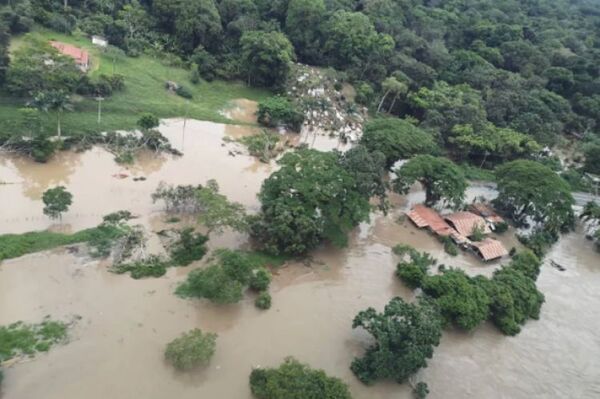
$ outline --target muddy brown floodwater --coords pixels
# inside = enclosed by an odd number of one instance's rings
[[[466,253],[450,259],[434,239],[405,222],[397,222],[402,210],[421,197],[417,189],[407,197],[393,198],[398,210],[386,216],[376,215],[353,232],[348,249],[321,248],[315,252],[313,265],[291,264],[277,271],[272,285],[273,307],[266,312],[255,309],[252,296],[233,306],[216,306],[204,301],[179,300],[172,292],[192,267],[171,269],[164,278],[138,281],[108,272],[106,264],[60,249],[0,263],[0,325],[22,320],[35,323],[46,315],[67,320],[78,314],[82,318],[71,331],[71,342],[7,369],[2,399],[15,399],[250,398],[248,376],[253,366],[276,366],[289,354],[348,382],[355,398],[411,398],[409,386],[385,382],[366,388],[354,378],[348,367],[353,357],[360,355],[369,341],[365,332],[351,330],[352,317],[370,305],[380,310],[393,296],[414,297],[393,275],[397,260],[390,248],[402,242],[430,252],[442,262],[464,268],[469,274],[489,274],[498,264],[485,266]],[[579,232],[563,237],[550,253],[537,283],[546,296],[540,321],[530,321],[518,337],[505,337],[487,323],[471,334],[445,330],[442,342],[420,377],[429,384],[432,398],[600,398],[600,257]],[[75,230],[96,225],[105,213],[126,208],[140,216],[139,222],[152,229],[162,226],[161,206],[151,203],[150,194],[161,180],[176,184],[198,184],[215,177],[223,193],[254,211],[258,208],[256,193],[275,165],[264,165],[245,155],[230,156],[231,144],[223,145],[222,137],[252,134],[256,129],[189,121],[177,120],[167,120],[160,130],[186,155],[177,158],[146,153],[133,167],[116,166],[111,155],[98,148],[82,153],[62,153],[48,164],[39,165],[17,157],[0,156],[0,180],[11,184],[0,185],[0,233],[20,232],[51,227]],[[181,333],[195,327],[218,333],[217,352],[206,369],[190,373],[177,373],[163,360],[164,345]],[[74,195],[74,207],[63,217],[63,226],[54,226],[41,214],[41,192],[57,184],[65,185]],[[210,247],[241,247],[247,239],[239,234],[227,233],[211,239]],[[568,268],[562,273],[548,265],[551,258]],[[511,237],[503,237],[507,246],[517,245]],[[479,186],[470,195],[488,193]],[[128,175],[124,180],[112,176],[121,173]],[[132,178],[144,176],[148,180],[135,182]]]

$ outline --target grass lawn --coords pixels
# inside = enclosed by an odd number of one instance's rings
[[[164,64],[159,59],[144,55],[136,58],[124,56],[114,62],[114,72],[125,76],[125,90],[116,93],[102,103],[102,122],[98,125],[97,118],[98,102],[92,99],[74,96],[75,110],[65,114],[63,118],[63,132],[69,135],[78,135],[90,132],[105,131],[133,128],[141,113],[150,112],[162,118],[187,116],[195,119],[226,123],[233,123],[218,112],[225,108],[232,99],[243,98],[260,101],[271,94],[267,91],[251,88],[242,83],[217,81],[213,82],[204,82],[194,85],[189,81],[189,71]],[[88,50],[91,56],[92,64],[89,75],[113,74],[113,59],[91,44],[91,40],[85,37],[65,35],[42,29],[38,29],[26,35],[12,40],[11,50],[21,46],[33,37],[70,43]],[[21,121],[17,109],[25,105],[25,99],[12,98],[5,93],[0,93],[0,133],[13,133],[19,129]],[[195,98],[188,101],[165,90],[165,84],[167,80],[175,81],[191,89]],[[56,124],[55,115],[44,115],[44,126],[53,133]]]

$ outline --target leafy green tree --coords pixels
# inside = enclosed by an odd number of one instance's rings
[[[353,177],[357,184],[356,190],[367,198],[377,197],[380,203],[379,206],[381,210],[387,211],[387,191],[388,185],[386,181],[386,159],[384,154],[379,151],[369,152],[366,146],[359,144],[345,152],[340,154],[340,165]]]
[[[290,69],[290,64],[295,58],[293,46],[285,35],[279,32],[274,32],[250,31],[243,34],[240,41],[241,47],[241,58],[246,70],[248,82],[252,85],[270,87],[281,87],[287,79]]]
[[[600,175],[600,144],[593,144],[587,145],[584,149],[585,158],[584,169],[586,172],[598,175]]]
[[[386,167],[390,167],[399,160],[409,158],[415,155],[422,154],[431,154],[437,152],[437,147],[432,136],[428,133],[406,120],[395,118],[377,118],[369,121],[365,124],[361,142],[370,152],[380,152],[384,154],[386,158]]]
[[[176,265],[182,266],[186,266],[195,261],[202,259],[207,252],[206,243],[209,237],[199,233],[195,233],[193,228],[185,228],[179,232],[179,238],[170,249],[171,258]]]
[[[452,86],[442,81],[437,81],[431,89],[424,87],[417,91],[409,94],[408,99],[409,104],[414,108],[418,116],[423,122],[424,126],[436,129],[441,133],[444,138],[450,136],[453,128],[457,125],[469,125],[476,129],[480,128],[486,121],[486,111],[480,93],[467,85],[460,85]]]
[[[262,267],[253,271],[253,274],[250,280],[250,288],[256,291],[265,291],[268,289],[271,282],[271,275],[267,269]]]
[[[326,9],[323,0],[291,0],[288,5],[285,29],[290,40],[293,44],[300,59],[308,63],[318,63],[322,59],[322,55],[320,51],[321,33],[321,26],[325,18]]]
[[[317,370],[311,369],[308,365],[303,364],[292,358],[286,358],[285,362],[277,368],[272,368],[266,369],[258,368],[253,370],[250,375],[250,385],[252,393],[257,399],[303,399],[308,398],[331,399],[352,399],[348,387],[340,379],[327,376],[323,370]]]
[[[384,93],[378,106],[377,111],[379,113],[385,101],[391,93],[394,95],[393,101],[388,110],[388,112],[391,112],[398,97],[405,94],[409,90],[405,83],[398,81],[394,76],[386,78],[382,83],[382,86]]]
[[[365,384],[371,384],[380,379],[393,379],[399,383],[403,383],[412,375],[422,368],[427,366],[427,359],[432,358],[434,347],[439,345],[442,328],[442,322],[436,307],[423,299],[414,304],[408,304],[398,297],[393,299],[386,305],[383,313],[379,313],[372,308],[359,312],[353,322],[353,328],[362,327],[373,336],[375,343],[369,347],[362,358],[356,358],[352,363],[351,368],[355,375]]]
[[[394,47],[394,40],[388,35],[377,33],[373,25],[367,16],[359,12],[336,11],[329,19],[325,27],[323,51],[330,64],[339,69],[353,69],[358,80],[362,80],[386,75],[385,67],[381,73],[377,74],[377,67],[385,64],[385,59],[390,56]]]
[[[424,252],[422,253],[410,248],[406,254],[402,253],[403,259],[397,264],[396,276],[402,280],[405,284],[414,289],[422,287],[423,283],[427,276],[427,273],[430,267],[436,264],[436,260],[432,258],[430,254]],[[408,259],[406,259],[406,255],[408,255]]]
[[[304,119],[304,115],[293,102],[284,97],[278,96],[274,96],[259,102],[257,113],[257,121],[264,126],[275,128],[276,127],[283,126],[295,132],[300,132]]]
[[[472,125],[455,125],[452,131],[452,135],[448,140],[456,147],[458,156],[469,157],[476,159],[482,159],[481,166],[483,166],[489,157],[501,162],[507,160],[527,156],[540,150],[541,148],[534,139],[527,135],[508,128],[498,128],[490,123],[486,123],[479,129],[474,129]]]
[[[44,214],[48,216],[53,219],[61,218],[62,213],[67,211],[69,207],[72,203],[72,194],[68,192],[64,186],[59,186],[47,190],[43,193],[42,200],[45,206],[43,210]]]
[[[260,309],[265,310],[270,309],[270,308],[272,304],[272,299],[270,294],[266,291],[261,291],[263,292],[260,292],[255,301],[255,306]]]
[[[210,359],[214,354],[216,347],[216,342],[217,334],[211,333],[204,333],[199,329],[195,329],[183,334],[168,344],[165,351],[165,358],[175,366],[178,370],[187,371],[208,363]]]
[[[574,215],[572,207],[574,200],[568,183],[546,166],[534,161],[524,160],[519,160],[507,163],[497,168],[496,172],[499,194],[495,203],[518,223],[524,223],[529,219],[551,232],[555,233],[570,229],[574,223]]]
[[[348,232],[359,223],[368,219],[370,207],[368,198],[357,191],[357,183],[353,176],[340,166],[338,154],[321,152],[310,149],[303,149],[285,155],[279,162],[281,168],[264,181],[259,196],[261,203],[261,213],[252,226],[252,233],[256,240],[271,253],[302,254],[315,247],[325,238],[338,246],[346,245]]]
[[[427,277],[423,280],[422,287],[424,293],[435,299],[436,305],[440,308],[440,312],[447,322],[451,323],[465,330],[472,330],[486,320],[489,314],[490,299],[486,291],[477,284],[461,270],[452,268],[444,270],[441,274]]]
[[[413,389],[413,395],[415,399],[424,399],[428,396],[429,392],[428,385],[424,382],[418,382]]]
[[[245,210],[242,204],[235,202],[230,202],[226,196],[219,193],[219,188],[218,183],[214,180],[209,180],[206,185],[197,189],[196,193],[197,199],[201,209],[198,219],[199,222],[209,229],[209,234],[213,232],[220,232],[227,227],[237,231],[246,231],[248,227]]]
[[[153,14],[157,17],[161,27],[173,35],[177,38],[177,43],[185,52],[190,53],[199,45],[209,49],[215,49],[220,41],[220,37],[222,30],[220,15],[214,0],[154,0],[152,3]]]
[[[62,133],[61,124],[62,116],[65,111],[73,111],[73,105],[69,94],[62,90],[50,90],[48,91],[44,91],[38,92],[30,103],[30,105],[41,111],[48,113],[50,111],[56,112],[57,122],[57,135],[59,139]]]
[[[397,177],[393,183],[394,190],[401,194],[406,194],[412,185],[417,181],[423,185],[426,193],[425,205],[432,206],[441,201],[457,208],[462,204],[467,186],[467,181],[462,170],[447,158],[439,157],[435,157],[428,155],[418,155],[407,162],[399,168],[395,170]]]

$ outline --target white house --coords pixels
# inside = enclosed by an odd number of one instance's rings
[[[99,36],[95,35],[93,36],[92,37],[92,43],[95,45],[102,47],[107,47],[108,43],[107,39],[104,39],[106,38]]]

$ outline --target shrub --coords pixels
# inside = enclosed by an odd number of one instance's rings
[[[194,232],[193,228],[187,228],[179,232],[179,239],[173,245],[170,251],[171,257],[174,263],[179,266],[186,266],[195,261],[202,259],[207,251],[206,242],[208,241],[208,237],[202,234]]]
[[[412,392],[415,399],[424,399],[428,396],[429,392],[428,385],[424,382],[419,382],[414,387]]]
[[[394,248],[399,250],[394,252],[404,252],[402,256],[407,253],[411,259],[407,261],[403,259],[397,266],[396,275],[408,286],[414,289],[422,286],[424,279],[426,278],[429,267],[434,265],[437,262],[426,252],[421,253],[409,247],[400,248],[398,245]]]
[[[217,335],[213,333],[204,333],[199,329],[194,329],[182,335],[171,342],[167,345],[165,353],[165,358],[174,365],[174,367],[180,370],[186,371],[208,363],[210,359],[214,354],[216,347],[216,341]]]
[[[250,288],[256,291],[263,291],[267,290],[270,284],[271,280],[271,275],[267,269],[262,267],[255,270],[254,271],[252,276],[250,280]]]
[[[270,308],[272,303],[272,299],[270,294],[266,291],[262,291],[258,296],[255,301],[255,305],[257,308],[265,310]]]
[[[347,386],[340,379],[327,376],[323,370],[317,370],[311,369],[308,365],[303,364],[292,358],[287,358],[284,363],[277,368],[265,369],[254,369],[250,375],[250,385],[252,393],[257,399],[305,399],[309,398],[330,399],[352,399]]]
[[[370,105],[374,98],[375,93],[371,85],[365,82],[360,82],[355,85],[356,94],[355,101],[359,104],[365,105],[366,106]]]
[[[193,98],[193,94],[191,90],[188,88],[182,85],[179,85],[175,91],[177,95],[186,99],[191,99]]]
[[[273,127],[284,126],[295,132],[299,132],[305,116],[298,110],[294,104],[284,97],[276,96],[267,99],[259,103],[257,112],[258,122],[263,125],[269,127]]]
[[[494,232],[498,234],[502,234],[506,232],[508,230],[509,226],[510,225],[506,222],[500,222],[495,225],[495,229]]]
[[[147,277],[160,277],[166,274],[167,269],[170,265],[170,262],[166,261],[160,257],[155,255],[150,255],[149,257],[143,260],[127,263],[122,263],[114,266],[110,269],[115,273],[122,274],[129,272],[132,278],[137,279],[141,279]]]
[[[457,256],[459,252],[459,248],[450,237],[446,236],[439,236],[440,241],[444,244],[444,249],[446,253],[452,256]]]
[[[44,351],[48,351],[51,346],[64,340],[67,335],[67,324],[46,318],[41,324],[25,324],[21,322],[14,323],[8,326],[0,326],[0,363],[22,355],[32,355],[36,352]]]

